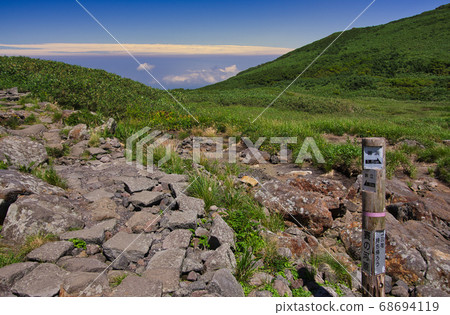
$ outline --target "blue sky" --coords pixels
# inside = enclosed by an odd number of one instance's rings
[[[153,52],[146,54],[144,62],[171,87],[194,87],[210,83],[208,77],[200,75],[203,70],[214,75],[226,73],[231,75],[248,67],[273,59],[291,49],[299,47],[345,28],[372,0],[323,0],[233,1],[193,0],[189,1],[169,0],[164,1],[132,0],[127,1],[105,0],[79,0],[120,42],[131,44],[164,44],[158,54],[146,46],[140,46],[140,50],[132,51],[139,55],[147,48]],[[45,1],[14,0],[2,2],[2,17],[0,21],[0,54],[11,54],[12,47],[2,49],[1,45],[23,45],[53,43],[72,43],[115,44],[114,40],[73,0]],[[436,8],[448,1],[430,0],[377,0],[352,27],[360,27],[381,24]],[[62,60],[66,62],[100,68],[142,81],[147,84],[153,85],[149,78],[145,78],[134,66],[127,70],[125,58],[130,57],[115,58],[116,68],[110,64],[105,66],[99,58],[90,57],[82,50],[71,59],[72,54],[58,47],[53,50],[63,51],[57,57],[40,47],[43,52],[38,57]],[[231,48],[212,51],[211,45],[236,45]],[[182,81],[183,76],[194,76],[197,72],[197,83]],[[171,47],[170,62],[164,45],[180,45]],[[258,49],[241,48],[235,46],[262,46]],[[201,45],[195,50],[191,50],[188,45]],[[177,68],[170,66],[177,56]],[[203,54],[194,53],[201,49]],[[26,49],[20,54],[27,55]],[[116,54],[108,50],[108,54]]]

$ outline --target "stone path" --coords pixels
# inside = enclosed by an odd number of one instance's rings
[[[185,175],[167,174],[159,170],[149,173],[125,162],[123,145],[115,138],[100,139],[97,147],[89,147],[90,129],[81,124],[62,132],[65,127],[59,122],[52,122],[44,108],[50,104],[41,104],[41,109],[21,110],[13,103],[8,103],[8,109],[0,112],[0,122],[15,115],[23,121],[32,112],[48,123],[27,126],[19,131],[0,128],[0,161],[10,164],[8,170],[0,169],[0,218],[2,241],[13,245],[22,243],[28,236],[41,232],[59,235],[59,241],[47,243],[29,253],[25,261],[0,268],[0,296],[244,296],[243,289],[233,275],[236,265],[234,251],[236,247],[235,233],[222,218],[216,206],[206,211],[204,201],[187,195],[188,179]],[[347,265],[354,277],[359,278],[356,262],[360,255],[361,226],[360,221],[361,210],[358,180],[353,186],[344,186],[340,181],[304,173],[285,179],[265,177],[261,187],[248,176],[240,182],[251,184],[256,199],[271,211],[283,213],[287,230],[276,234],[266,230],[259,231],[268,240],[277,244],[279,254],[294,261],[299,271],[309,269],[300,261],[325,247]],[[396,296],[444,296],[449,292],[450,248],[448,228],[450,208],[449,195],[428,185],[415,193],[403,181],[391,180],[387,188],[389,197],[387,221],[388,269],[393,271],[387,278],[386,292]],[[258,271],[248,282],[255,287],[249,296],[271,296],[272,292],[262,289],[269,282],[279,295],[291,296],[294,289],[302,288],[323,296],[337,296],[333,288],[318,286],[316,282],[334,281],[336,276],[327,266],[319,266],[318,278],[308,283],[295,278],[285,269],[285,277]],[[67,190],[50,185],[34,176],[17,171],[22,165],[31,168],[46,164],[49,159],[45,147],[61,150],[69,145],[70,154],[54,160],[54,169],[67,183]],[[0,93],[6,100],[15,100],[15,90]],[[116,128],[113,120],[109,120],[96,130]],[[73,239],[85,241],[86,248],[75,248]],[[208,239],[209,249],[198,246],[201,237]],[[358,291],[341,287],[346,296],[354,296]],[[189,154],[189,138],[183,142],[183,154]],[[242,157],[251,160],[251,152],[243,152]],[[265,159],[276,160],[273,156],[261,154]],[[304,225],[304,230],[296,226],[297,221]]]

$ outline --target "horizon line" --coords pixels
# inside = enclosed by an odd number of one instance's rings
[[[295,49],[291,48],[263,46],[233,45],[206,45],[184,44],[129,44],[122,44],[131,52],[136,55],[145,56],[164,56],[171,55],[175,56],[188,55],[237,55],[242,56],[263,55],[283,55]],[[19,56],[61,56],[70,55],[74,56],[81,55],[106,55],[117,56],[126,55],[126,53],[121,47],[114,43],[109,44],[99,43],[53,43],[31,44],[0,44],[0,55]]]

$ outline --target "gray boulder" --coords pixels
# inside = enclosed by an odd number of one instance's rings
[[[159,214],[153,214],[148,211],[138,211],[126,222],[126,226],[130,228],[134,233],[147,232],[155,231],[156,230],[161,217]]]
[[[231,248],[235,248],[235,236],[234,232],[222,218],[222,217],[218,215],[214,218],[211,230],[209,240],[210,248],[214,250],[224,244],[228,244]]]
[[[203,271],[204,267],[202,263],[193,259],[189,258],[185,258],[183,262],[182,269],[182,273],[199,272]]]
[[[162,293],[162,283],[159,281],[153,281],[148,279],[144,277],[140,277],[135,275],[130,275],[125,278],[117,288],[113,291],[112,296],[115,297],[161,297]]]
[[[116,259],[120,255],[129,262],[136,262],[147,254],[153,241],[152,235],[140,234],[129,234],[125,232],[119,232],[106,242],[103,245],[103,250],[104,254],[108,259],[112,260]]]
[[[26,297],[50,297],[58,295],[60,288],[64,281],[64,276],[67,274],[60,268],[54,264],[44,263],[39,265],[15,283],[11,290],[16,295]]]
[[[66,257],[61,258],[57,263],[57,265],[66,270],[72,272],[78,271],[83,272],[94,272],[99,273],[105,271],[108,267],[108,265],[94,258],[86,258],[70,257],[64,258]]]
[[[164,189],[169,189],[170,184],[182,182],[186,182],[188,181],[188,177],[187,175],[173,174],[166,174],[158,180],[162,185]]]
[[[123,182],[125,186],[125,190],[130,193],[134,193],[149,190],[156,186],[158,183],[158,181],[150,179],[146,177],[141,177],[143,176],[135,177],[123,176],[117,178],[116,181],[121,182]]]
[[[86,125],[84,124],[79,124],[75,126],[69,131],[68,137],[69,139],[80,140],[88,140],[90,136]]]
[[[142,276],[146,279],[154,283],[162,283],[162,293],[168,293],[175,292],[179,287],[179,281],[180,283],[179,274],[179,270],[172,268],[153,268],[145,271]]]
[[[168,216],[168,218],[167,227],[172,230],[179,229],[194,229],[196,228],[197,220],[197,212],[192,210],[190,211],[172,211]]]
[[[53,186],[31,175],[22,173],[14,170],[0,170],[0,225],[5,218],[9,206],[16,201],[19,195],[40,194],[47,194],[64,195],[65,191],[59,187]]]
[[[96,202],[100,200],[105,198],[109,199],[115,196],[114,195],[114,194],[102,188],[99,188],[84,195],[84,197],[88,200],[92,202]]]
[[[165,268],[177,270],[179,275],[181,271],[182,264],[186,254],[186,250],[177,248],[173,249],[169,249],[158,252],[151,258],[148,264],[147,269],[161,269]]]
[[[208,286],[208,291],[212,293],[216,293],[221,296],[228,297],[244,297],[244,292],[242,287],[232,274],[229,269],[221,269],[216,271],[211,281]]]
[[[186,190],[189,185],[187,182],[180,182],[176,183],[173,183],[169,184],[169,187],[174,197],[177,198],[183,195],[185,195],[184,194]]]
[[[179,229],[173,231],[167,235],[163,242],[163,249],[180,248],[187,249],[188,245],[189,246],[192,235],[191,231],[187,230]]]
[[[450,294],[447,293],[439,289],[429,285],[419,285],[415,288],[413,296],[418,297],[450,297]]]
[[[79,239],[83,240],[87,243],[92,243],[101,245],[105,238],[105,232],[113,230],[115,226],[117,221],[115,219],[111,219],[97,224],[90,228],[86,228],[82,230],[71,231],[61,234],[60,237],[62,240]]]
[[[142,192],[134,193],[129,199],[129,201],[134,205],[138,207],[146,207],[151,206],[157,204],[163,199],[165,195],[163,192],[149,191],[140,191]]]
[[[0,269],[0,292],[4,292],[8,291],[13,286],[15,282],[19,280],[25,275],[33,270],[39,263],[33,262],[22,262],[24,263],[19,263],[8,265]]]
[[[196,212],[198,217],[203,217],[205,214],[205,204],[204,200],[198,198],[190,197],[187,196],[183,194],[182,194],[178,196],[177,196],[176,200],[181,211],[194,211]]]
[[[36,124],[23,129],[17,130],[10,130],[10,134],[21,137],[29,137],[33,136],[34,137],[42,135],[47,129],[44,125],[40,124]]]
[[[27,259],[33,261],[54,263],[60,258],[68,253],[74,248],[74,244],[72,242],[64,241],[58,241],[56,242],[50,242],[43,245],[37,248],[32,251],[27,255]]]
[[[66,294],[70,296],[102,296],[107,294],[110,292],[109,283],[107,277],[104,273],[100,274],[96,272],[89,272],[77,271],[71,273],[65,277],[63,284],[63,288]]]
[[[3,159],[3,162],[9,162],[13,165],[18,167],[23,166],[34,168],[48,160],[48,156],[45,148],[42,144],[25,137],[10,136],[6,137],[0,138],[0,156],[8,157]]]
[[[115,218],[117,219],[121,217],[116,212],[117,207],[116,203],[109,197],[103,197],[103,198],[96,200],[91,204],[89,208],[91,211],[91,215],[93,220],[96,221],[100,221]]]
[[[5,238],[10,240],[21,241],[27,236],[43,232],[55,234],[59,234],[72,228],[82,228],[84,224],[78,212],[79,208],[66,198],[54,195],[32,195],[28,196],[22,196],[14,203],[10,205],[3,226],[2,234]]]
[[[225,268],[227,269],[234,270],[236,266],[236,260],[234,254],[231,250],[228,244],[223,244],[208,257],[205,262],[205,266],[207,271],[213,271]]]
[[[251,278],[249,282],[250,285],[253,286],[259,287],[260,286],[271,283],[274,277],[271,275],[267,273],[261,272],[256,272]]]

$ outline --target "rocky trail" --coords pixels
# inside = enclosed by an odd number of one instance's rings
[[[0,220],[1,230],[0,249],[19,247],[28,237],[42,233],[56,235],[58,239],[31,250],[22,261],[0,268],[0,296],[175,296],[195,297],[218,296],[244,296],[244,289],[234,276],[237,263],[235,231],[225,222],[226,210],[215,206],[205,209],[205,201],[188,195],[189,179],[187,175],[168,174],[160,170],[151,172],[126,163],[123,144],[113,136],[92,141],[92,134],[106,130],[114,135],[115,123],[113,119],[106,120],[100,127],[90,128],[83,124],[67,127],[61,121],[75,111],[61,111],[55,104],[45,103],[19,105],[18,101],[24,96],[15,89],[0,92],[0,159],[5,167],[0,170]],[[297,279],[288,269],[282,274],[273,274],[260,267],[248,281],[252,289],[247,296],[290,296],[299,288],[315,296],[347,296],[361,296],[361,289],[357,281],[360,277],[361,213],[360,178],[349,179],[338,174],[324,174],[299,168],[292,164],[269,164],[265,166],[251,165],[248,171],[235,180],[246,187],[268,211],[280,213],[285,221],[286,229],[277,233],[261,228],[259,234],[276,243],[278,253],[292,262],[299,274]],[[387,186],[387,204],[386,293],[395,296],[447,296],[450,292],[450,195],[448,187],[431,178],[420,178],[409,184],[400,179],[389,180]],[[352,288],[336,284],[338,275],[326,262],[313,267],[305,262],[318,253],[330,254],[346,267],[353,279]],[[51,184],[33,175],[33,169],[49,166],[49,153],[68,151],[52,158],[52,168],[63,181],[65,189]],[[180,155],[190,155],[192,148],[192,137],[180,141]],[[55,112],[62,114],[55,120]],[[263,268],[260,260],[255,265]]]

